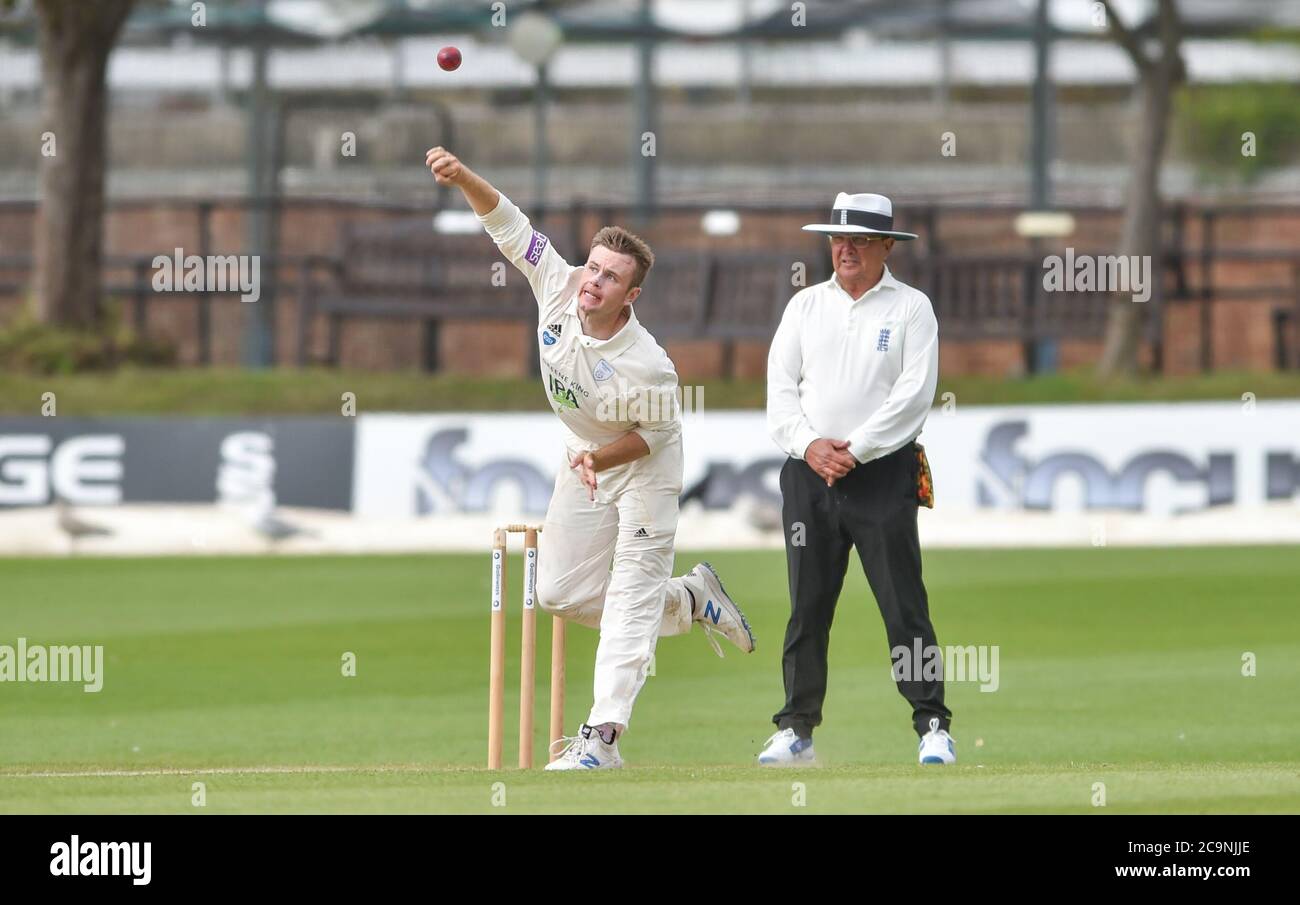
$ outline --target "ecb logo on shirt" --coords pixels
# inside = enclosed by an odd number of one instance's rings
[[[880,328],[876,350],[882,352],[888,352],[889,346],[891,328]]]
[[[548,346],[554,345],[557,341],[555,336],[551,333],[549,329],[543,330],[542,337],[543,343]]]

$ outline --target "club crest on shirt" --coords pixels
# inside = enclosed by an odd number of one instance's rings
[[[548,328],[542,331],[542,340],[545,345],[549,346],[554,345],[557,341],[556,336],[552,334]]]
[[[879,332],[876,348],[878,352],[887,352],[889,349],[889,345],[891,332],[891,328],[881,328]]]
[[[524,259],[533,266],[537,266],[549,240],[544,234],[534,230]]]
[[[600,381],[608,380],[616,373],[610,364],[606,360],[602,359],[596,364],[593,373],[595,380]]]

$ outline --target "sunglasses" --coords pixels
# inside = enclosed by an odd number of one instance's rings
[[[887,237],[859,235],[832,234],[828,237],[831,243],[842,243],[846,241],[850,242],[856,248],[866,248],[873,242],[883,242]]]

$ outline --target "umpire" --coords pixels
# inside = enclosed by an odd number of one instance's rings
[[[923,293],[893,278],[885,262],[896,240],[914,240],[916,235],[893,230],[892,202],[881,194],[840,194],[835,199],[829,222],[802,227],[828,235],[835,276],[799,292],[790,300],[772,343],[768,361],[767,423],[772,438],[788,455],[780,479],[792,611],[782,652],[786,705],[772,718],[778,729],[758,756],[761,764],[776,765],[813,762],[812,731],[822,722],[830,629],[852,547],[856,550],[885,623],[890,650],[933,650],[938,646],[928,610],[917,530],[918,494],[929,495],[929,471],[917,439],[933,402],[938,376],[938,326],[929,300]],[[922,673],[922,658],[900,657],[893,672],[900,691],[912,707],[922,763],[955,763],[941,672]]]

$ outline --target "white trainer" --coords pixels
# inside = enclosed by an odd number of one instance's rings
[[[794,729],[787,728],[772,735],[766,742],[763,750],[758,756],[758,764],[766,766],[787,766],[808,765],[816,763],[812,740],[799,738]]]
[[[715,631],[746,653],[754,652],[756,641],[749,624],[743,612],[727,593],[715,569],[707,562],[700,562],[685,577],[695,597],[696,605],[693,620],[700,623],[710,643],[719,657],[723,656],[721,648],[713,637]]]
[[[612,744],[606,744],[593,727],[583,724],[577,736],[560,738],[554,745],[565,745],[557,759],[547,764],[545,770],[551,771],[570,770],[586,770],[620,768],[624,765],[618,750],[616,737]]]
[[[929,724],[930,729],[921,739],[919,745],[919,764],[952,764],[956,762],[955,747],[955,740],[944,730],[939,728],[939,721],[938,717],[932,717]]]

